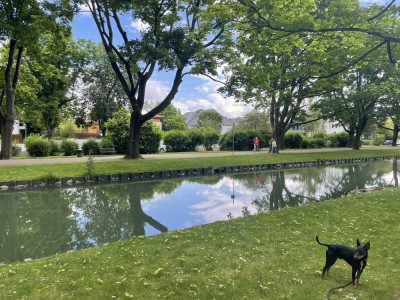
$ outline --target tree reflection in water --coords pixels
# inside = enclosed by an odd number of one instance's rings
[[[312,168],[236,174],[157,181],[118,183],[32,191],[6,192],[0,193],[0,264],[28,258],[39,258],[70,250],[79,249],[130,238],[134,236],[161,232],[243,215],[305,204],[311,201],[319,201],[344,195],[355,189],[393,185],[398,186],[398,160],[389,161],[379,161],[372,163]]]

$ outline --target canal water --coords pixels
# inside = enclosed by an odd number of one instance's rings
[[[299,169],[279,170],[225,175],[123,183],[89,185],[73,187],[0,193],[0,264],[44,257],[58,253],[95,246],[140,235],[153,235],[168,231],[261,212],[302,205],[315,201],[322,201],[343,196],[354,190],[375,187],[398,186],[397,160],[383,160],[349,165],[340,165]]]

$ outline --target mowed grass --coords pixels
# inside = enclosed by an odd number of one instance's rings
[[[319,152],[283,153],[276,155],[270,154],[242,155],[238,151],[235,156],[213,157],[179,158],[147,159],[143,160],[130,160],[122,159],[114,161],[103,161],[94,163],[95,168],[94,175],[104,175],[122,173],[127,173],[176,170],[184,169],[231,166],[251,165],[275,163],[324,160],[346,158],[358,158],[379,156],[386,155],[400,155],[400,149],[393,149],[389,147],[384,149],[365,150],[355,151],[351,150],[343,151]],[[86,159],[83,162],[77,163],[32,164],[25,166],[1,166],[0,181],[29,180],[51,178],[58,178],[77,177],[84,176],[87,172]],[[63,158],[59,158],[61,163]],[[168,157],[167,153],[164,157]]]
[[[0,266],[0,299],[205,299],[325,299],[328,289],[350,282],[351,276],[351,267],[341,260],[334,265],[327,279],[321,279],[321,270],[324,264],[326,247],[318,245],[315,240],[316,233],[322,242],[355,245],[357,237],[363,242],[370,241],[371,245],[367,267],[361,278],[361,285],[356,288],[350,286],[333,293],[332,299],[400,299],[400,234],[400,195],[398,187],[359,195],[352,195],[344,198],[261,214],[171,232],[157,236],[133,238],[129,240],[25,263]]]

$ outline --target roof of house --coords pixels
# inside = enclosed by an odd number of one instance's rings
[[[190,112],[186,112],[188,113],[183,114],[184,120],[188,127],[194,127],[197,125],[197,121],[200,114],[205,111],[213,111],[217,112],[216,110],[212,109],[205,110],[201,109],[196,111]],[[237,118],[231,119],[233,118],[227,118],[223,116],[223,119],[222,126],[232,126],[235,121],[236,123],[237,119]]]

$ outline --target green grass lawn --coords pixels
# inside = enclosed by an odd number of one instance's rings
[[[322,152],[282,153],[278,155],[269,154],[245,155],[240,155],[240,152],[235,153],[235,156],[213,157],[156,159],[134,160],[128,160],[122,159],[114,161],[95,162],[95,168],[94,173],[103,175],[121,173],[177,170],[181,169],[211,167],[250,165],[273,163],[325,160],[344,158],[357,158],[387,155],[400,155],[400,149],[393,149],[389,147],[384,149],[352,151],[354,150],[342,151]],[[28,180],[50,178],[59,178],[84,176],[87,171],[86,160],[80,163],[44,164],[21,166],[1,166],[0,181]]]
[[[355,245],[357,237],[363,242],[370,241],[368,265],[361,278],[361,285],[356,288],[350,286],[333,294],[331,299],[399,299],[400,295],[400,234],[400,189],[392,188],[361,195],[352,195],[344,198],[292,208],[194,227],[149,237],[139,237],[94,248],[68,253],[26,263],[17,263],[0,267],[0,299],[205,299],[325,299],[328,289],[348,283],[351,279],[351,267],[341,260],[332,267],[329,278],[321,279],[321,270],[324,264],[326,247],[318,245],[315,240],[316,233],[322,242]]]

